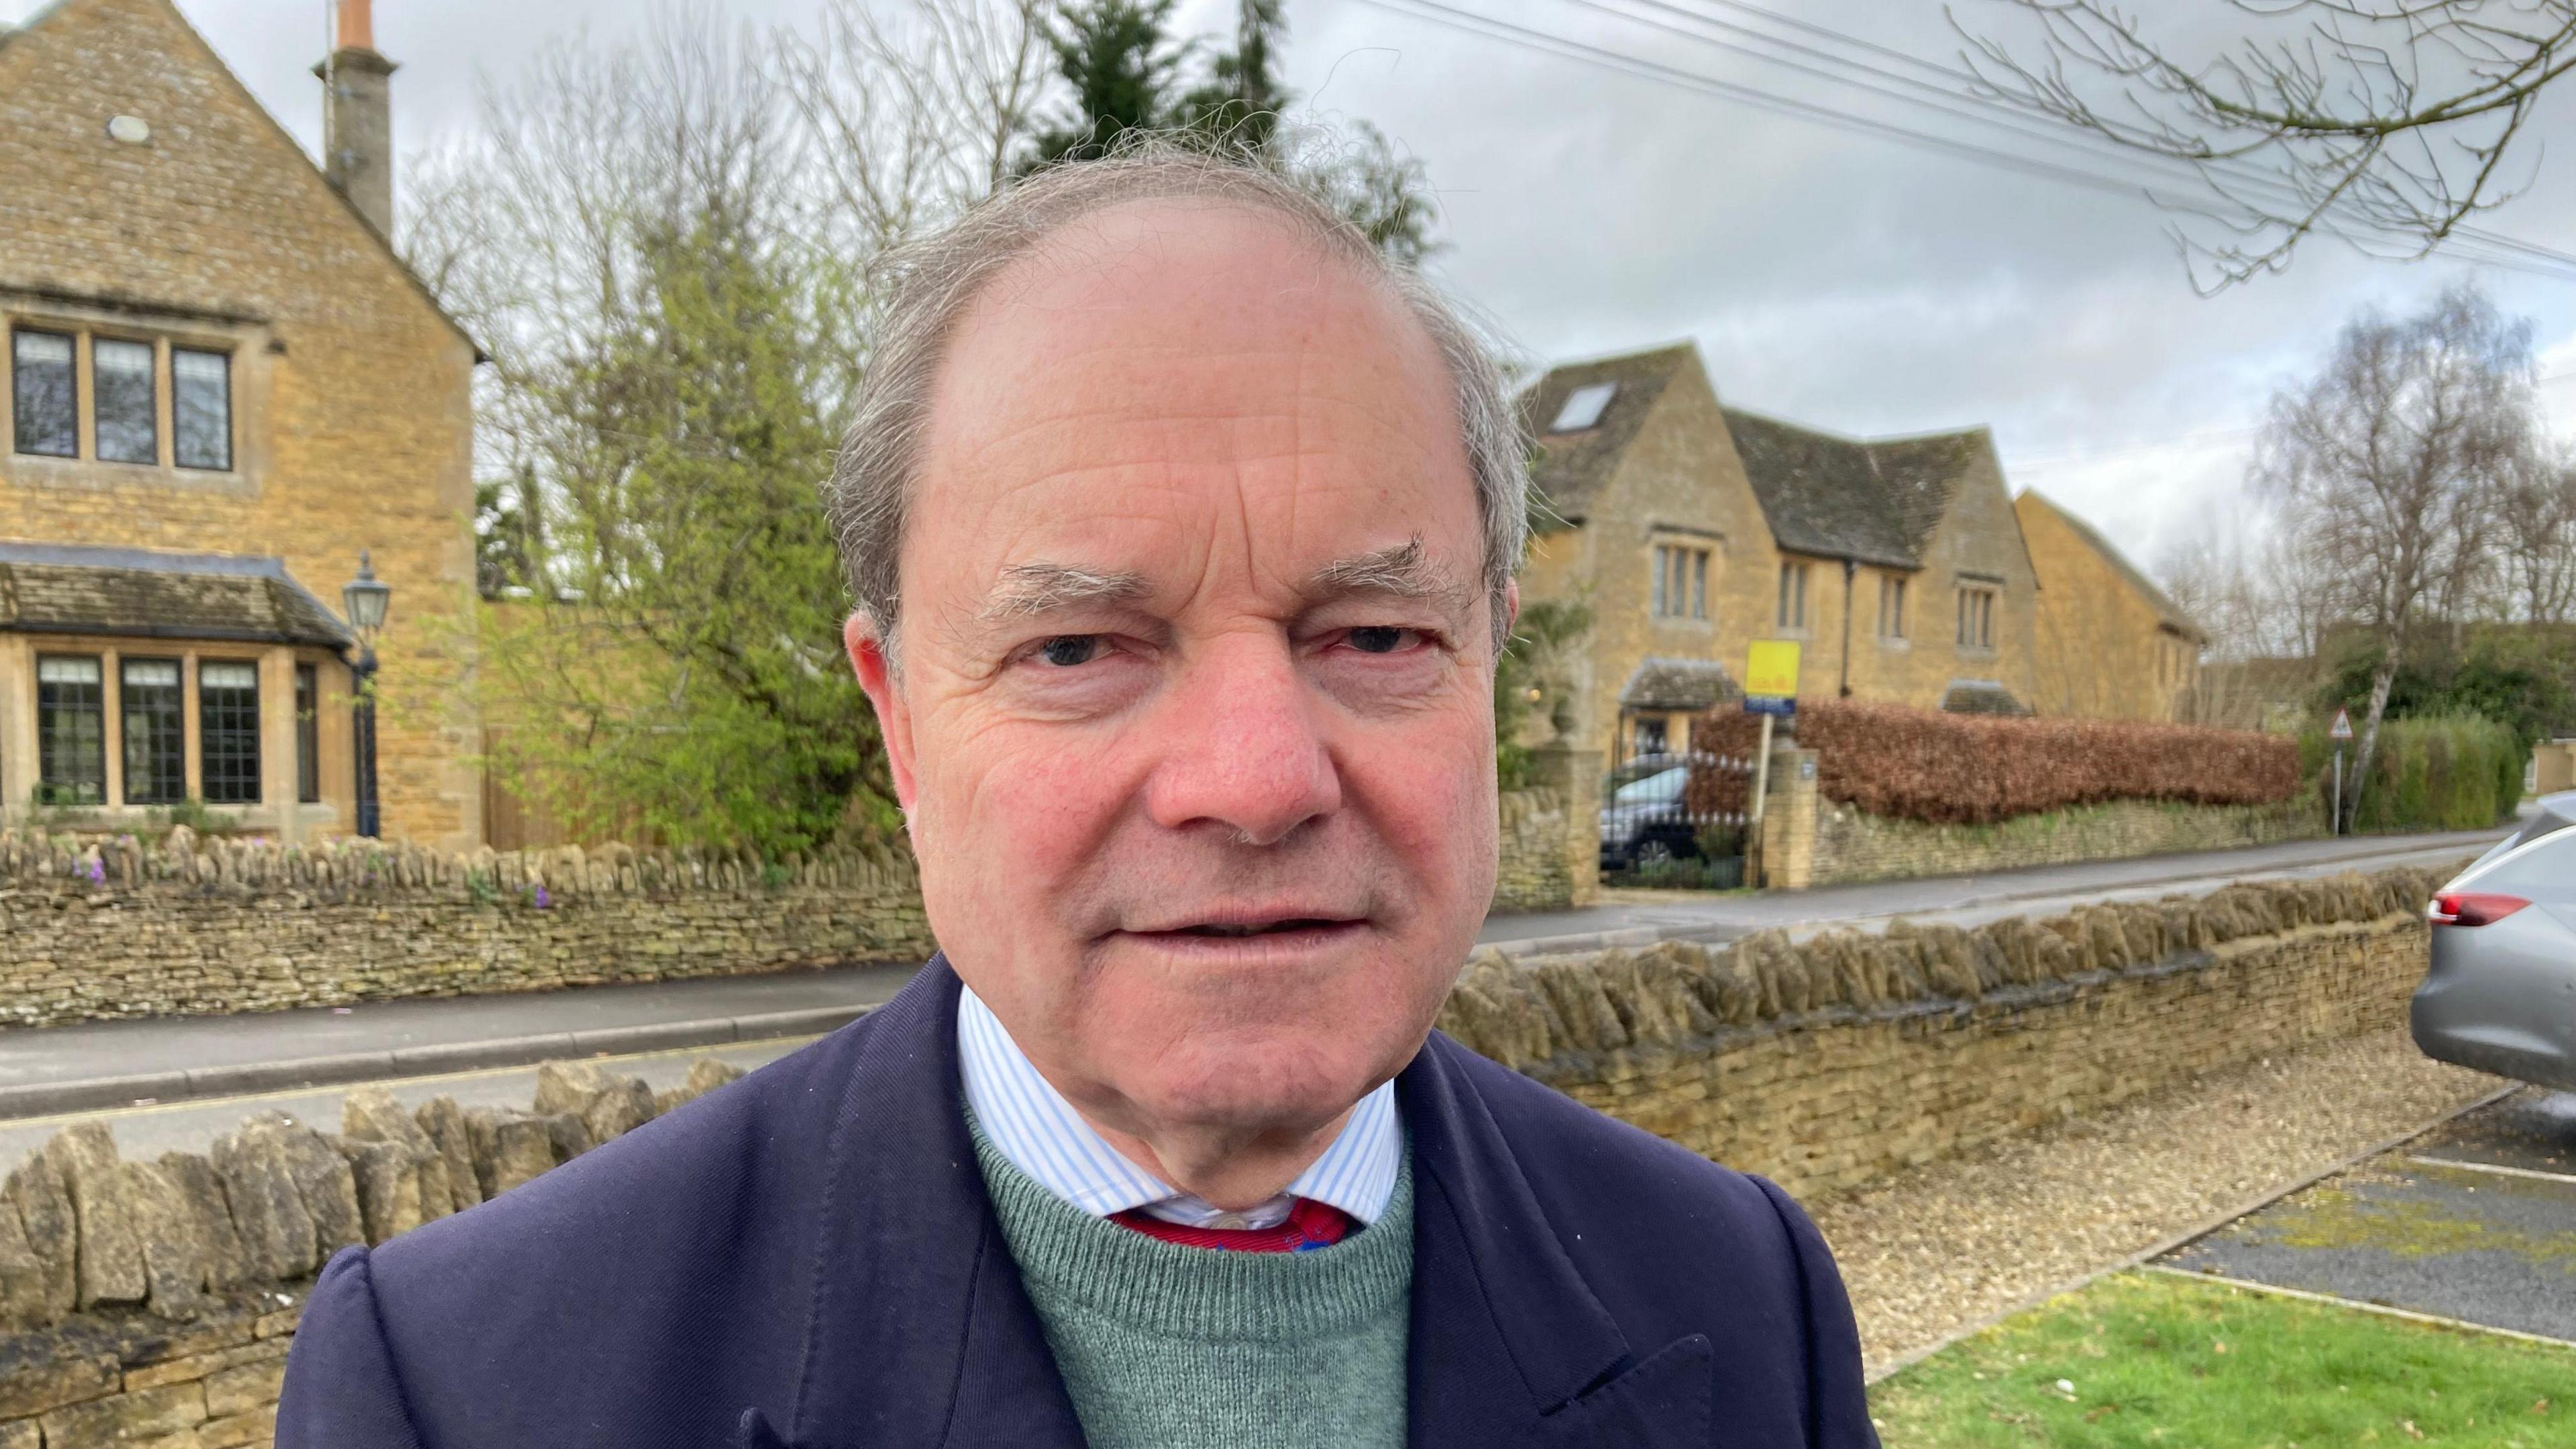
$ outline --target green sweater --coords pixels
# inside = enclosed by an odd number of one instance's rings
[[[969,1126],[988,1192],[1092,1449],[1395,1449],[1404,1442],[1414,1193],[1408,1155],[1387,1210],[1374,1224],[1330,1247],[1294,1253],[1247,1253],[1169,1244],[1083,1211],[1061,1200],[1016,1168],[988,1140],[969,1112]]]

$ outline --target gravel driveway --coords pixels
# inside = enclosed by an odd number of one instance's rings
[[[1853,1194],[1807,1204],[1837,1255],[1855,1303],[1866,1358],[1873,1375],[1909,1354],[2175,1236],[2497,1090],[2500,1080],[2428,1060],[2399,1028],[2265,1061],[1908,1172]]]

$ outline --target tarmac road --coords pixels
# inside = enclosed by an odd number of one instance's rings
[[[2158,1265],[2576,1342],[2576,1095],[2528,1088],[2271,1205],[2167,1255]]]

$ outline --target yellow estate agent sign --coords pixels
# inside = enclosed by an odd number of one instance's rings
[[[1797,693],[1800,664],[1800,643],[1788,640],[1757,640],[1750,643],[1744,689],[1747,698],[1794,699]]]
[[[1800,644],[1785,640],[1755,640],[1749,645],[1743,704],[1744,711],[1761,715],[1761,733],[1755,756],[1755,776],[1750,800],[1749,821],[1754,827],[1754,858],[1759,861],[1759,826],[1764,817],[1769,781],[1769,765],[1775,718],[1794,713],[1800,662]]]

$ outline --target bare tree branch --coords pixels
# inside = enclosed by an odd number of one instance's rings
[[[2377,255],[2423,256],[2514,194],[2507,158],[2520,154],[2542,91],[2576,71],[2576,0],[2227,0],[2254,33],[2209,57],[2190,61],[2111,0],[1987,0],[2021,15],[2021,35],[2009,38],[1970,32],[1952,12],[1978,92],[2146,153],[2192,165],[2221,219],[2216,226],[2177,225],[2175,236],[2205,290],[2280,269],[2304,240],[2324,232]]]

